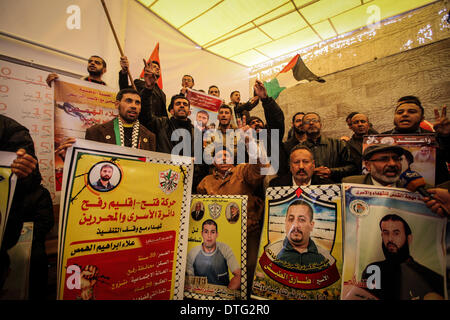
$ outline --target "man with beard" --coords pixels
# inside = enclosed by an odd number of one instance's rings
[[[216,222],[209,218],[202,223],[202,233],[203,243],[200,245],[190,250],[187,256],[186,272],[188,276],[194,276],[207,277],[208,284],[212,284],[226,286],[230,289],[236,290],[240,288],[241,282],[241,268],[230,247],[224,243],[216,241],[219,234]],[[229,277],[229,270],[230,270],[234,276],[230,281]]]
[[[405,300],[428,299],[443,299],[444,295],[444,282],[442,276],[415,261],[410,255],[409,247],[413,239],[411,229],[405,220],[396,214],[389,214],[380,219],[380,226],[382,242],[382,248],[385,258],[385,260],[372,263],[366,267],[362,275],[362,282],[366,282],[371,275],[367,270],[369,266],[378,266],[381,272],[380,279],[381,283],[379,289],[369,289],[370,293],[382,300]]]
[[[283,186],[305,186],[312,185],[333,184],[333,181],[326,179],[314,174],[315,164],[312,152],[307,146],[297,145],[291,150],[289,165],[290,172],[283,175],[279,175],[270,181],[269,185],[270,187]]]
[[[83,78],[83,80],[103,85],[107,85],[102,79],[103,74],[106,72],[106,63],[103,58],[94,55],[89,58],[88,63],[87,72],[88,70],[89,75]],[[49,87],[51,87],[52,82],[57,79],[58,79],[58,75],[54,73],[50,73],[47,78],[46,81]]]
[[[316,245],[314,241],[311,239],[310,235],[314,227],[313,214],[313,210],[310,204],[303,200],[296,200],[289,205],[286,213],[285,224],[285,230],[286,236],[283,242],[283,247],[277,256],[277,259],[284,263],[291,265],[303,266],[316,265],[320,270],[328,266],[328,259],[326,258],[329,254],[323,249]]]
[[[230,95],[230,103],[228,104],[233,110],[235,117],[236,118],[231,121],[234,123],[238,121],[238,120],[243,121],[243,119],[244,115],[247,120],[250,116],[250,111],[257,106],[257,105],[259,101],[257,96],[252,97],[248,102],[244,103],[240,103],[241,98],[240,93],[239,91],[233,91]]]
[[[301,143],[313,151],[316,166],[314,170],[315,173],[323,178],[331,179],[336,183],[340,183],[342,178],[356,173],[356,166],[350,154],[348,147],[345,142],[338,139],[330,138],[322,136],[321,132],[322,126],[320,116],[314,112],[308,112],[303,118],[303,130],[306,132],[307,140]]]
[[[122,146],[152,151],[156,151],[156,139],[155,135],[142,125],[140,123],[138,119],[141,107],[140,105],[141,99],[137,91],[131,88],[127,88],[122,90],[117,94],[115,104],[119,111],[119,115],[115,118],[103,124],[94,125],[86,130],[85,139],[105,143],[114,144]],[[55,153],[65,160],[66,150],[76,142],[76,138],[70,137],[65,140],[56,148]]]
[[[112,178],[113,172],[113,168],[110,164],[106,164],[101,167],[100,172],[100,177],[96,183],[92,185],[96,190],[101,191],[107,191],[113,189],[114,187],[115,186],[110,183],[110,179]]]
[[[364,163],[369,173],[365,175],[360,175],[345,177],[341,182],[383,186],[396,187],[404,187],[399,184],[399,178],[402,171],[401,158],[405,153],[405,151],[402,147],[395,145],[377,144],[375,145],[371,145],[364,150],[363,157]]]
[[[362,160],[363,138],[365,135],[377,133],[374,129],[370,130],[370,124],[369,120],[367,116],[361,113],[355,113],[349,120],[349,127],[354,133],[351,138],[347,143],[351,154],[351,158],[353,159],[355,164],[357,167],[358,174],[362,172]]]
[[[288,155],[294,146],[295,147],[298,144],[306,140],[306,134],[302,126],[302,121],[305,114],[304,112],[297,112],[292,118],[292,134],[283,145],[285,150]]]

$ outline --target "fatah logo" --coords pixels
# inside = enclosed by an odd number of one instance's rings
[[[180,174],[176,172],[171,169],[167,170],[159,173],[159,187],[167,194],[169,194],[176,190],[177,187],[179,182]]]
[[[361,200],[354,200],[350,202],[349,207],[350,210],[354,215],[359,216],[363,216],[368,215],[369,211],[369,207],[367,203]]]
[[[222,207],[222,206],[216,203],[212,203],[214,204],[209,204],[208,206],[210,213],[210,214],[213,219],[217,219],[220,215]]]

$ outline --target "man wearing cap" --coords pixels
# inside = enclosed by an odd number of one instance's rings
[[[402,172],[401,157],[405,154],[405,150],[402,147],[395,145],[377,144],[375,145],[371,145],[367,147],[363,154],[363,161],[369,172],[368,174],[345,177],[342,181],[346,183],[354,183],[372,185],[395,187],[404,187],[399,184],[399,177]]]
[[[405,96],[398,99],[394,116],[394,129],[382,133],[385,134],[414,134],[433,133],[430,131],[422,128],[420,125],[424,118],[424,109],[419,99],[414,96]],[[450,179],[450,177],[446,163],[446,162],[450,162],[450,122],[446,115],[446,109],[445,105],[442,109],[442,114],[440,115],[437,109],[434,110],[435,114],[435,124],[434,126],[436,138],[439,145],[436,157],[436,184],[444,183]]]

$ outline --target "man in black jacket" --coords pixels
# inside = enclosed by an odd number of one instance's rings
[[[317,113],[309,112],[303,118],[303,127],[307,136],[307,140],[302,143],[311,149],[314,156],[316,167],[314,171],[315,173],[323,178],[328,178],[332,180],[336,183],[340,183],[343,177],[351,175],[356,172],[356,166],[344,141],[332,138],[324,137],[321,134],[321,130],[322,126],[320,117]]]
[[[11,170],[18,178],[0,251],[0,290],[7,276],[10,262],[7,251],[15,245],[19,239],[24,221],[33,221],[34,225],[30,271],[30,298],[42,298],[42,290],[46,289],[48,272],[47,265],[47,257],[45,251],[45,237],[52,227],[54,222],[52,201],[48,190],[41,185],[42,178],[39,170],[33,141],[27,128],[10,118],[0,114],[0,151],[16,152],[17,157],[11,165]]]
[[[149,64],[145,63],[144,80],[136,79],[134,81],[135,86],[141,97],[141,112],[139,118],[140,122],[149,129],[148,123],[151,113],[157,116],[162,116],[169,117],[166,108],[166,95],[159,87],[157,83],[160,76],[160,65],[157,61],[153,61]],[[120,62],[122,70],[119,73],[119,86],[121,90],[130,86],[128,83],[128,76],[127,71],[129,67],[129,64],[126,56],[122,56]],[[148,75],[145,76],[145,71]]]

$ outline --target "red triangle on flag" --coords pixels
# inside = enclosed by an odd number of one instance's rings
[[[298,53],[280,72],[281,73],[285,73],[292,69],[297,63],[300,56]]]
[[[303,192],[303,190],[299,187],[296,191],[297,198],[301,197],[300,196]]]
[[[159,42],[158,42],[155,47],[148,60],[147,59],[147,63],[149,63],[152,61],[156,61],[159,63],[160,67],[160,76],[157,82],[161,90],[163,89],[162,78],[162,72],[160,60],[159,55]],[[143,78],[144,76],[144,68],[141,73],[140,78]]]

